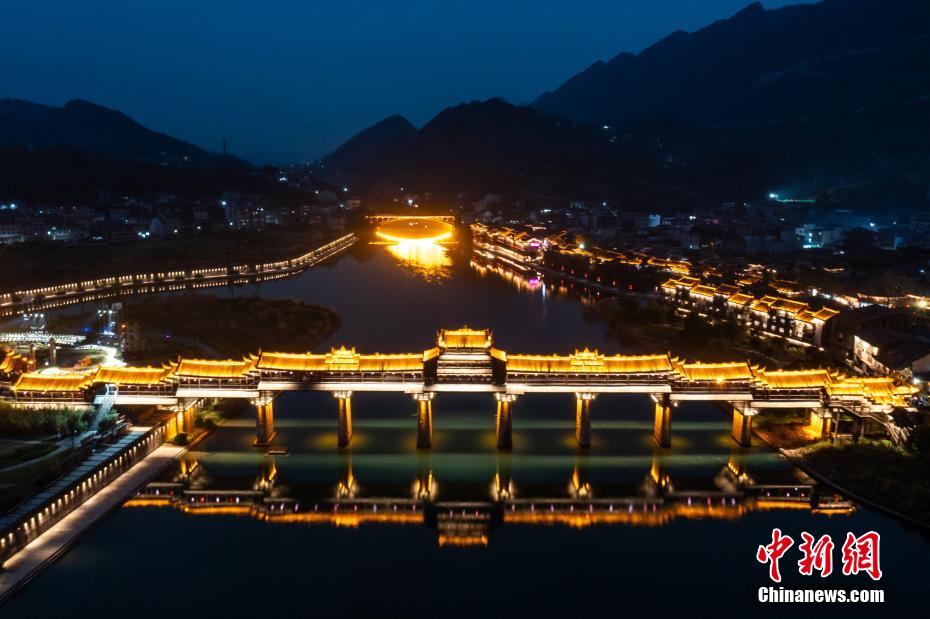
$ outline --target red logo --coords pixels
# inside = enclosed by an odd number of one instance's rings
[[[858,537],[849,531],[841,550],[842,557],[842,574],[849,576],[863,572],[876,581],[882,578],[879,559],[880,549],[880,535],[874,531],[870,531]],[[833,573],[833,553],[835,545],[830,535],[825,534],[818,538],[806,531],[801,533],[801,543],[797,546],[802,556],[797,562],[799,574],[811,577],[816,570],[822,577],[826,577]],[[788,535],[784,535],[780,529],[776,528],[772,530],[772,541],[768,544],[757,548],[756,558],[758,562],[769,566],[769,578],[775,582],[781,582],[780,560],[794,544],[794,539]]]
[[[857,538],[853,533],[848,533],[842,548],[842,574],[847,575],[853,575],[863,571],[876,581],[882,577],[879,560],[879,551],[880,535],[874,531],[870,531]]]
[[[794,540],[789,536],[783,536],[780,529],[776,528],[772,530],[772,539],[771,543],[765,546],[759,546],[757,551],[756,560],[763,564],[769,563],[769,578],[775,582],[781,582],[781,576],[779,566],[779,560],[787,551],[794,544]]]
[[[824,535],[815,541],[815,537],[807,532],[801,532],[802,542],[798,547],[804,556],[798,561],[799,573],[810,577],[815,569],[820,572],[821,577],[828,577],[833,572],[833,560],[832,555],[834,544],[830,535]]]

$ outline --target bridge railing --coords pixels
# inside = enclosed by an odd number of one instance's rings
[[[165,427],[161,425],[152,428],[108,458],[79,475],[70,474],[39,495],[39,504],[14,516],[10,522],[5,522],[0,534],[0,565],[91,497],[162,444],[165,436]]]
[[[670,382],[666,376],[662,375],[588,374],[538,374],[514,372],[508,371],[507,381],[531,385],[576,385],[583,386],[590,385],[613,386],[640,386],[662,384]]]
[[[50,309],[83,300],[93,300],[117,296],[125,290],[137,288],[143,293],[145,287],[171,288],[193,284],[208,285],[210,279],[216,280],[213,285],[221,285],[223,281],[232,280],[244,275],[253,276],[265,274],[287,273],[305,268],[352,244],[357,240],[354,234],[350,233],[293,259],[254,265],[243,265],[231,268],[225,267],[181,270],[114,276],[7,293],[0,296],[0,316],[12,315],[24,308],[39,309]]]

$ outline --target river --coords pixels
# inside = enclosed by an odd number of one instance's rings
[[[53,616],[76,611],[99,616],[228,616],[305,615],[462,616],[645,615],[740,616],[746,613],[845,616],[891,611],[898,616],[924,616],[922,586],[930,550],[928,535],[870,509],[812,510],[807,503],[723,491],[737,476],[745,485],[804,492],[805,480],[787,461],[761,443],[739,450],[730,437],[730,422],[717,406],[688,401],[673,410],[671,449],[653,447],[651,402],[643,396],[602,396],[593,403],[593,446],[584,453],[574,443],[574,403],[571,395],[522,396],[514,405],[514,450],[506,454],[495,450],[494,401],[487,395],[440,395],[435,399],[433,448],[427,452],[415,448],[414,402],[406,395],[357,394],[353,397],[354,437],[349,450],[336,447],[334,400],[325,393],[290,393],[275,401],[277,445],[288,446],[289,455],[270,456],[251,448],[255,425],[249,416],[230,421],[202,442],[179,469],[166,472],[160,481],[167,484],[190,472],[184,483],[214,501],[212,492],[259,491],[264,498],[250,509],[203,509],[135,500],[111,514],[0,610],[2,616]],[[439,327],[492,327],[496,346],[512,352],[567,353],[586,347],[607,352],[624,352],[587,302],[544,285],[475,268],[465,251],[436,248],[402,249],[359,244],[351,251],[292,278],[223,292],[305,300],[330,306],[343,317],[342,327],[321,349],[345,344],[369,352],[420,351],[432,347]],[[755,560],[757,546],[769,543],[775,526],[798,540],[781,562],[785,586],[884,587],[887,602],[881,606],[776,606],[756,602],[757,588],[769,584],[767,568]],[[872,529],[880,533],[882,581],[840,574],[840,548],[848,530],[860,535]],[[833,536],[835,573],[826,579],[798,575],[800,532]],[[437,506],[429,517],[374,516],[376,509],[403,511],[418,491]],[[329,513],[319,520],[274,517],[276,503],[300,513]],[[333,517],[333,497],[344,499],[345,516]],[[668,499],[656,509],[656,496]]]

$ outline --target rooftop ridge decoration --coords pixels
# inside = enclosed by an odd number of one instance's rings
[[[471,329],[466,325],[461,328],[455,329],[440,329],[437,333],[437,345],[441,348],[490,348],[492,344],[492,333],[491,329]]]

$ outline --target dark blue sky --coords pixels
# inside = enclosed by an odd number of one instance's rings
[[[79,97],[123,111],[147,126],[219,151],[223,135],[228,136],[231,152],[257,162],[280,162],[323,155],[355,132],[391,114],[400,113],[419,126],[449,104],[501,95],[514,103],[525,103],[597,60],[609,58],[622,51],[638,51],[675,29],[693,30],[741,9],[749,0],[406,0],[402,2],[346,0],[329,1],[155,0],[0,0],[0,97],[16,97],[57,105]],[[798,0],[765,0],[769,9]]]

